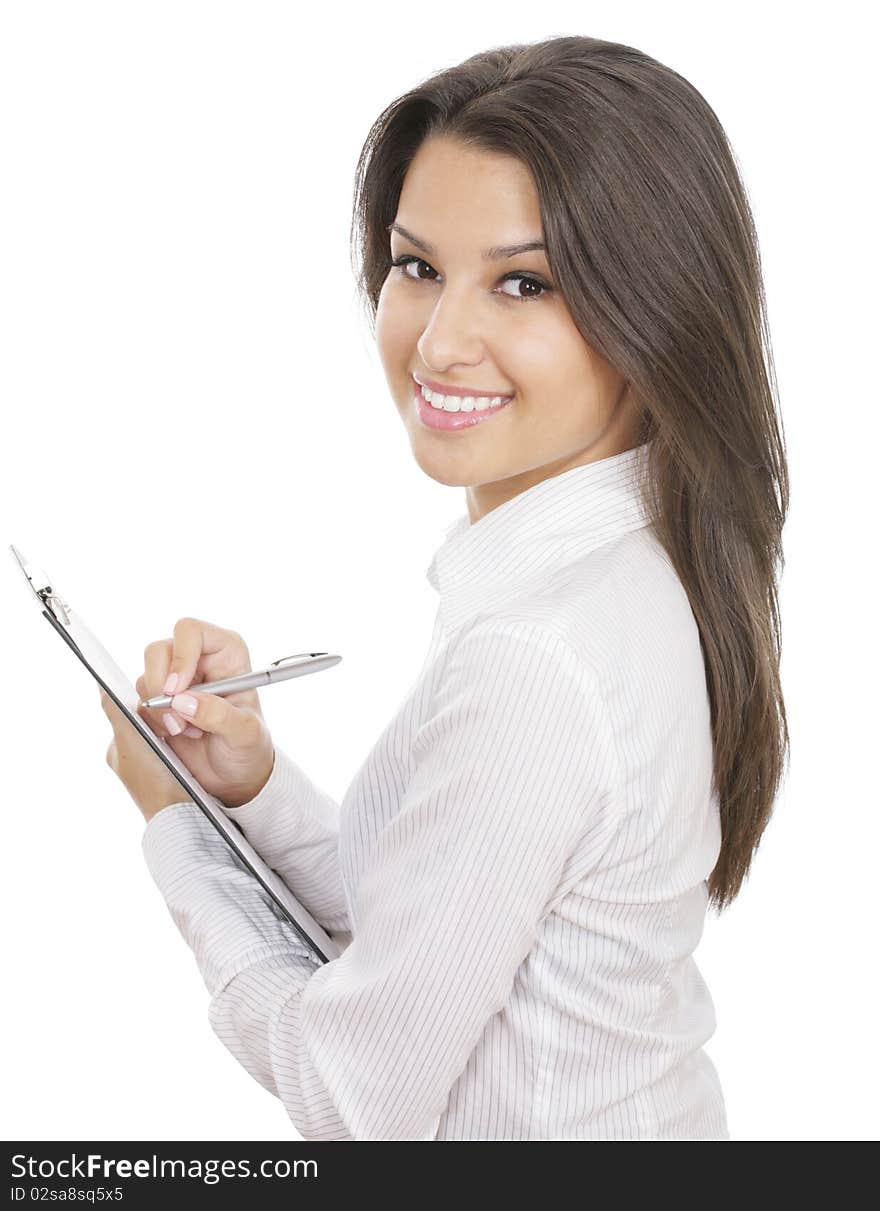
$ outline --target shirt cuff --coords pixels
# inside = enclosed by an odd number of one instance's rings
[[[166,896],[180,880],[183,874],[199,862],[214,857],[232,856],[229,847],[199,806],[191,800],[166,806],[152,816],[147,823],[142,836],[142,849],[150,873],[160,891]]]
[[[221,807],[225,817],[234,822],[261,857],[282,879],[316,920],[329,932],[352,930],[339,859],[339,825],[340,807],[333,798],[312,780],[298,764],[276,745],[273,768],[266,783],[254,798],[237,807]]]
[[[205,982],[212,996],[243,970],[270,956],[283,956],[291,961],[304,960],[309,971],[314,969],[308,950],[291,934],[291,928],[253,875],[240,864],[224,838],[196,804],[189,802],[167,806],[154,815],[147,824],[142,837],[142,848],[148,869],[184,939],[194,951]]]
[[[236,807],[225,806],[221,801],[220,806],[226,815],[237,823],[248,836],[252,830],[261,829],[282,810],[289,811],[293,804],[304,814],[317,819],[336,830],[337,825],[338,807],[329,795],[316,785],[304,770],[281,749],[275,746],[273,767],[268,780],[254,798]]]

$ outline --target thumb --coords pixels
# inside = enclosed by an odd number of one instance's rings
[[[216,694],[187,691],[174,695],[170,707],[203,731],[223,736],[232,747],[246,747],[259,739],[262,724],[260,718],[254,713],[234,706],[223,697]]]

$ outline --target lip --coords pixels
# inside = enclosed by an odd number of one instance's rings
[[[509,397],[497,406],[480,411],[474,410],[470,412],[450,412],[432,407],[423,397],[417,380],[413,389],[413,404],[419,420],[424,426],[436,431],[451,431],[465,429],[492,419],[506,409],[513,397]]]
[[[411,376],[417,385],[422,385],[431,390],[444,395],[464,397],[468,396],[493,398],[499,395],[504,401],[513,398],[513,393],[491,392],[484,390],[458,388],[436,383],[425,378],[418,380],[415,376]]]

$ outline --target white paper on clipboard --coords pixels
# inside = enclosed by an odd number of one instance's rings
[[[50,583],[46,574],[28,562],[11,543],[10,548],[21,569],[43,615],[122,711],[140,735],[182,785],[188,798],[197,805],[223,836],[239,863],[258,880],[270,897],[271,903],[308,949],[314,961],[324,964],[341,955],[341,948],[299,902],[291,890],[251,846],[240,829],[224,812],[218,800],[203,787],[181,761],[163,738],[156,735],[136,711],[140,695],[103,646]]]

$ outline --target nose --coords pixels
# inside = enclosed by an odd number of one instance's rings
[[[449,366],[455,364],[478,365],[483,358],[485,342],[480,334],[480,320],[474,308],[467,303],[461,292],[457,296],[449,292],[440,296],[435,304],[417,345],[418,351],[426,367],[439,374],[444,373]]]

